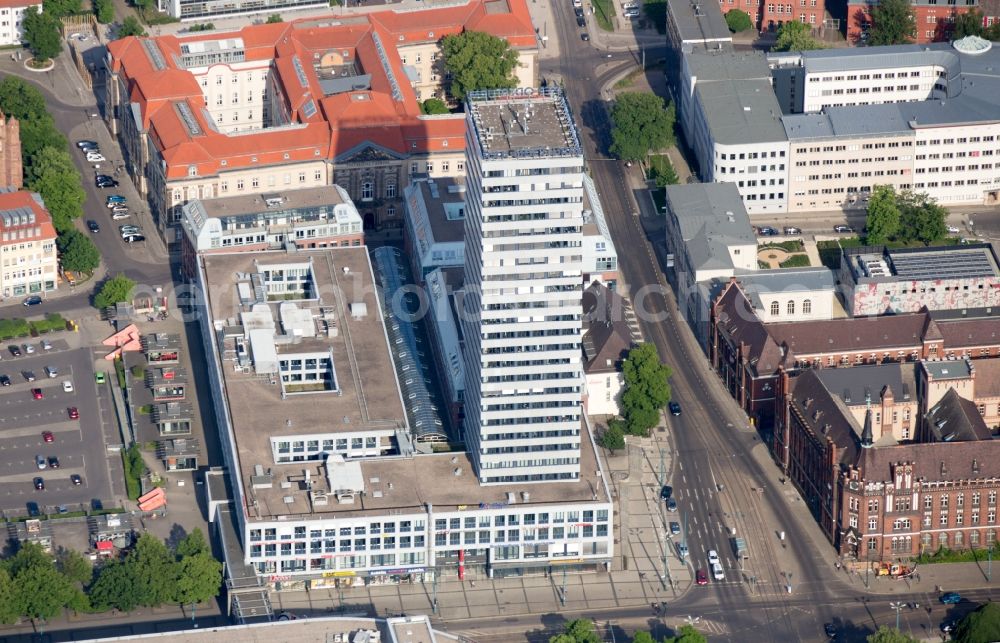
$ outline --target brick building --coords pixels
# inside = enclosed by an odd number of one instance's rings
[[[816,29],[823,25],[825,14],[825,0],[719,0],[722,11],[725,13],[733,9],[738,9],[747,13],[758,30],[765,31],[775,31],[782,23],[794,20],[808,24]]]
[[[23,185],[23,175],[19,120],[12,117],[6,117],[0,112],[0,187],[11,187],[19,190]]]
[[[922,43],[949,40],[952,26],[955,16],[976,9],[984,14],[984,26],[989,26],[1000,19],[1000,4],[995,0],[910,0],[916,15],[917,38],[915,42]],[[870,14],[871,6],[876,5],[878,0],[847,0],[847,38],[851,43],[863,42],[863,35],[871,21]]]

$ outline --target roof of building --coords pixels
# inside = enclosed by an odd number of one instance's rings
[[[583,336],[584,368],[585,373],[609,373],[621,370],[621,363],[638,340],[628,320],[630,307],[625,299],[599,282],[594,282],[583,292],[585,327]]]
[[[734,268],[729,248],[736,246],[756,246],[756,237],[735,182],[699,183],[667,186],[666,193],[669,212],[676,221],[692,268],[699,269]]]
[[[732,36],[724,17],[719,4],[710,0],[678,0],[667,4],[667,11],[669,19],[682,43],[687,43],[711,41],[726,41],[731,42]]]
[[[892,481],[893,467],[901,462],[913,463],[913,478],[936,482],[954,482],[973,479],[987,479],[1000,477],[1000,459],[984,452],[984,445],[980,440],[947,443],[909,443],[886,447],[860,450],[854,465],[863,472],[864,479],[870,482],[875,480]]]
[[[995,346],[1000,344],[1000,326],[995,319],[986,318],[966,319],[953,318],[951,319],[940,319],[932,322],[938,330],[947,349],[971,348],[985,346]]]
[[[828,440],[840,450],[839,464],[848,464],[853,462],[859,450],[863,429],[841,397],[830,391],[820,377],[820,369],[808,369],[789,379],[790,395],[790,411],[798,417],[799,423],[808,429],[816,441]]]
[[[1000,278],[1000,269],[995,251],[989,243],[963,245],[895,249],[884,246],[865,246],[842,249],[841,262],[846,263],[855,282],[867,283],[928,281],[935,282],[945,279],[959,280],[983,278]]]
[[[815,369],[818,377],[832,394],[840,397],[847,406],[863,406],[869,402],[873,405],[877,405],[883,397],[889,394],[898,402],[908,400],[915,400],[917,394],[915,372],[915,363],[889,363],[885,364],[857,366],[850,368],[833,368]]]
[[[468,99],[467,108],[475,137],[482,152],[489,157],[536,157],[560,155],[582,155],[581,143],[567,102],[558,86],[539,90],[498,90],[487,92],[470,92]]]
[[[797,357],[803,358],[810,355],[837,352],[847,353],[866,351],[876,352],[902,350],[921,346],[928,317],[923,313],[906,314],[827,320],[770,323],[767,327],[775,341],[793,351]]]
[[[973,371],[973,365],[967,360],[963,359],[961,360],[925,361],[921,362],[922,367],[934,381],[954,380],[969,379]]]
[[[746,358],[750,365],[758,375],[771,375],[792,358],[772,337],[768,330],[769,325],[765,325],[754,312],[753,306],[736,282],[732,280],[719,299],[716,305],[716,313],[720,332],[734,343],[744,345],[746,349]]]
[[[426,226],[421,225],[415,233],[418,237],[422,234],[426,237],[418,240],[421,253],[426,252],[432,243],[449,243],[464,241],[465,207],[465,184],[464,177],[451,177],[449,178],[423,178],[413,181],[405,190],[406,206],[411,222],[418,223],[412,219],[419,218]],[[427,227],[431,238],[426,238]]]
[[[794,268],[762,270],[737,274],[737,278],[744,292],[750,299],[756,309],[760,309],[762,305],[760,298],[761,293],[776,293],[833,292],[836,288],[836,277],[832,271],[825,267],[810,267],[806,268]]]
[[[956,389],[950,387],[939,402],[929,409],[925,417],[925,425],[935,441],[940,442],[950,442],[988,440],[992,439],[991,433],[979,412],[977,404],[960,396]]]
[[[987,359],[977,359],[972,366],[975,372],[975,394],[977,398],[993,398],[1000,397],[1000,358],[989,358]]]
[[[207,217],[220,218],[273,211],[282,211],[313,208],[328,205],[333,206],[346,203],[353,207],[353,203],[343,188],[337,185],[330,185],[319,187],[289,190],[270,193],[237,195],[218,198],[205,199],[200,201]]]
[[[446,149],[460,151],[464,148],[464,116],[459,115],[423,117],[397,49],[410,44],[436,42],[445,36],[468,30],[484,31],[506,39],[515,48],[534,49],[536,38],[525,0],[472,0],[467,3],[422,10],[390,10],[354,16],[246,26],[236,31],[119,39],[108,45],[111,71],[121,75],[141,129],[147,129],[165,161],[167,179],[185,178],[194,167],[198,176],[211,176],[223,170],[322,158],[340,160],[373,148],[398,156]],[[217,130],[201,88],[188,67],[240,61],[244,68],[273,72],[288,109],[290,125],[226,134]],[[365,71],[356,86],[335,88],[327,80],[329,66]]]
[[[56,235],[51,216],[45,206],[41,196],[37,193],[26,191],[13,191],[8,188],[1,188],[0,193],[0,245],[11,243],[20,243],[29,239],[54,239]]]
[[[759,52],[734,51],[728,48],[716,49],[695,49],[684,54],[687,66],[695,80],[694,90],[698,97],[714,142],[718,144],[733,145],[786,141],[787,137],[781,121],[781,112],[772,85],[770,69],[764,56]]]

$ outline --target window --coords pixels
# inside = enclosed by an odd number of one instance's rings
[[[778,316],[780,313],[780,306],[779,302],[775,301],[771,303],[770,312],[772,316]]]
[[[811,314],[811,300],[807,299],[802,302],[802,314]]]
[[[396,196],[397,187],[395,183],[388,183],[385,190],[386,194],[386,198],[395,198]]]
[[[874,518],[869,518],[868,523],[868,529],[869,531],[873,531],[877,530],[877,518],[872,517]]]
[[[790,316],[795,314],[795,304],[794,300],[789,300],[787,303],[787,312]]]
[[[373,195],[374,191],[372,182],[364,182],[362,185],[362,200],[369,201],[373,200]]]

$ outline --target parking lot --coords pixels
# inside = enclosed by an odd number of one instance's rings
[[[0,510],[13,516],[27,512],[28,502],[34,502],[44,511],[53,512],[61,505],[91,504],[96,499],[106,504],[113,499],[110,468],[119,456],[107,452],[106,444],[120,442],[115,436],[113,411],[107,385],[99,387],[95,382],[91,349],[71,346],[76,336],[65,333],[50,339],[51,350],[42,350],[40,338],[0,344],[0,374],[9,377],[10,385],[0,387],[0,452],[7,466],[0,476]],[[36,462],[38,455],[46,459],[45,469],[40,469]],[[35,489],[35,478],[44,480],[44,490]],[[51,468],[48,459],[58,458],[58,468]],[[71,419],[71,408],[76,409],[79,419]],[[78,486],[70,478],[75,475],[81,477]],[[35,352],[28,353],[24,344],[30,344]],[[12,346],[19,348],[20,356],[15,356]],[[49,377],[49,368],[55,369],[56,376]],[[51,434],[51,443],[45,440],[46,434]]]

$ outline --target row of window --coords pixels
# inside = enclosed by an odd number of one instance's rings
[[[961,531],[954,532],[922,533],[920,537],[921,546],[924,551],[929,551],[940,547],[947,548],[951,547],[958,548],[965,547],[966,533]],[[968,545],[974,548],[982,544],[989,545],[996,542],[996,532],[993,528],[985,531],[985,539],[981,539],[981,531],[973,530],[968,532]],[[895,553],[912,553],[912,536],[899,536],[890,538],[891,550]],[[867,537],[867,548],[870,553],[878,550],[878,537]]]
[[[770,306],[770,314],[772,317],[780,315],[780,303],[777,301],[773,301]],[[810,299],[805,299],[802,303],[802,314],[811,314],[812,303]],[[788,315],[794,315],[796,311],[796,302],[793,300],[788,300],[786,306],[786,311]]]

